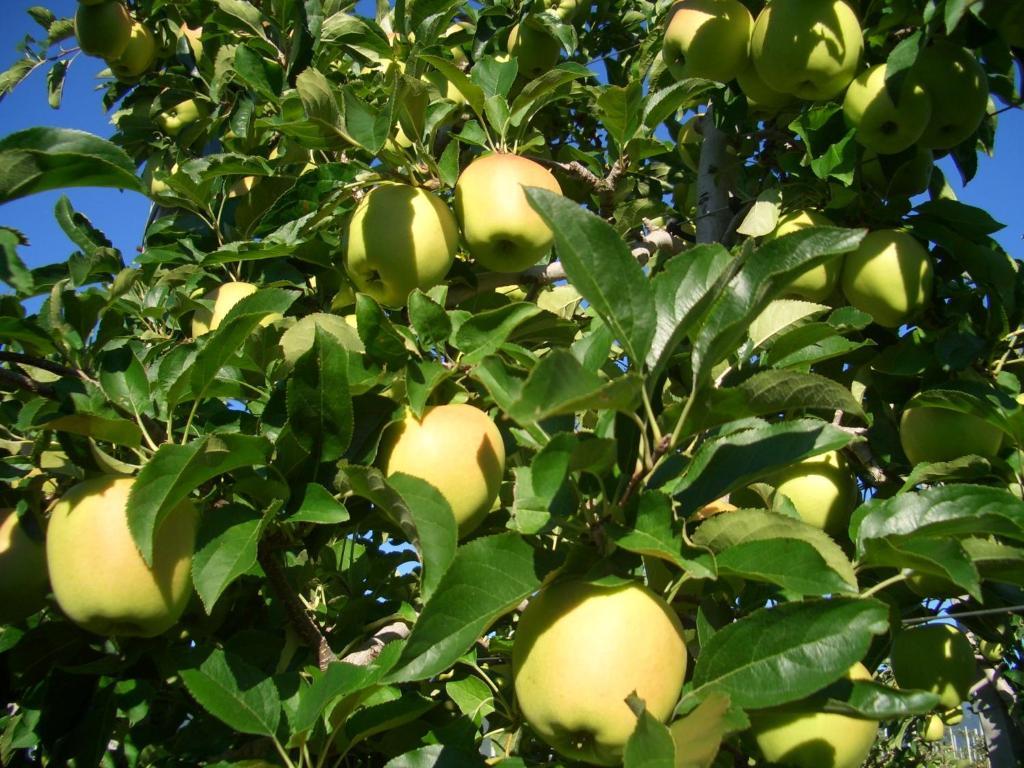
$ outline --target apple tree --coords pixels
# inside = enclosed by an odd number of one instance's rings
[[[0,202],[69,187],[109,187],[153,201],[137,255],[124,253],[64,196],[53,214],[74,248],[63,262],[28,267],[17,220],[0,219],[0,663],[6,706],[0,717],[0,764],[15,766],[337,766],[764,766],[855,768],[928,737],[926,723],[954,720],[966,702],[981,715],[992,767],[1021,765],[1021,612],[1024,608],[1024,330],[1024,279],[989,212],[959,201],[946,176],[975,177],[979,152],[996,153],[997,116],[1022,105],[1024,5],[1016,0],[571,0],[518,2],[283,0],[81,0],[70,19],[38,5],[28,12],[39,28],[0,79],[0,96],[34,86],[59,109],[68,68],[83,55],[108,63],[94,107],[110,114],[111,137],[41,126],[0,138]]]

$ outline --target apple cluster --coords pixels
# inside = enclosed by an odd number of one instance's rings
[[[109,65],[112,73],[118,80],[128,83],[135,82],[155,65],[158,55],[158,46],[154,34],[145,23],[133,19],[125,5],[119,0],[80,0],[74,23],[75,33],[81,50],[87,54],[103,58]]]

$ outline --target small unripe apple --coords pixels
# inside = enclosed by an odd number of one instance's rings
[[[550,251],[554,237],[547,225],[528,203],[523,187],[540,187],[561,195],[561,190],[555,177],[540,164],[526,158],[509,154],[491,154],[476,159],[464,169],[457,182],[455,192],[455,210],[462,227],[465,243],[474,260],[491,270],[499,272],[517,272],[535,264]]]
[[[971,414],[938,407],[916,406],[912,399],[903,412],[900,422],[900,442],[910,463],[951,461],[966,455],[977,455],[989,459],[996,458],[1002,443],[1002,431],[982,418]]]
[[[0,625],[19,621],[39,611],[44,606],[48,586],[45,544],[30,535],[16,512],[11,509],[0,510]]]
[[[932,116],[931,100],[922,87],[910,78],[903,81],[898,102],[893,102],[885,83],[887,68],[885,64],[880,64],[864,72],[850,84],[843,102],[844,116],[848,124],[855,128],[855,138],[862,145],[881,154],[894,154],[906,150],[921,138]]]
[[[810,268],[791,282],[787,289],[787,294],[793,295],[817,302],[825,301],[831,296],[838,282],[842,269],[843,259],[841,255],[817,266]],[[787,213],[780,217],[775,231],[765,239],[770,240],[811,227],[831,227],[836,226],[825,215],[812,210],[804,210]]]
[[[635,728],[637,719],[625,700],[632,693],[644,700],[648,713],[662,722],[670,716],[681,691],[687,665],[687,651],[678,617],[662,599],[640,584],[604,587],[577,581],[564,581],[548,587],[531,599],[517,626],[512,653],[515,692],[522,714],[534,732],[563,756],[594,765],[606,766],[621,765],[624,745]]]
[[[733,80],[749,63],[748,48],[754,21],[749,10],[737,0],[682,0],[673,6],[672,13],[664,38],[663,59],[670,70],[677,78],[696,77],[725,82]]]
[[[934,149],[949,149],[965,141],[978,129],[987,112],[989,89],[985,71],[969,51],[947,41],[939,41],[922,51],[912,72],[931,100],[932,117],[919,142],[924,147]]]
[[[943,722],[947,726],[953,726],[962,722],[964,718],[963,709],[960,705],[956,707],[949,709],[941,713],[940,716]]]
[[[104,476],[83,482],[69,490],[53,507],[47,533],[46,549],[50,579],[57,602],[68,617],[83,628],[98,634],[151,637],[162,633],[175,624],[185,608],[192,592],[191,568],[197,524],[197,513],[187,500],[174,508],[155,531],[152,567],[145,563],[129,530],[126,510],[128,497],[135,480],[127,477]]]
[[[861,178],[867,185],[886,198],[910,198],[923,193],[928,189],[934,168],[934,156],[931,150],[917,145],[906,152],[895,155],[881,155],[871,150],[865,150],[861,163]]]
[[[427,190],[400,183],[387,183],[374,188],[360,201],[349,224],[344,258],[346,271],[356,288],[385,306],[398,307],[404,305],[410,292],[416,288],[426,291],[443,281],[453,262],[459,243],[458,226],[452,213],[442,200]]]
[[[558,62],[561,51],[561,43],[539,24],[528,19],[521,24],[517,24],[511,29],[507,43],[507,49],[510,56],[517,59],[519,75],[527,79],[533,79],[552,69]]]
[[[1003,644],[999,642],[980,639],[978,642],[978,648],[979,652],[985,660],[993,663],[997,663],[1001,661],[1005,652],[1005,648]],[[944,716],[946,723],[951,725],[956,724]]]
[[[844,458],[835,450],[799,462],[775,474],[770,480],[776,489],[776,493],[788,497],[804,522],[824,530],[834,538],[840,539],[845,537],[851,514],[859,499],[858,489],[855,478]]]
[[[157,117],[157,122],[162,131],[170,137],[176,137],[186,128],[204,119],[208,113],[208,106],[203,102],[199,102],[193,99],[188,99],[160,113]]]
[[[130,40],[133,23],[125,6],[118,0],[109,0],[98,4],[79,4],[75,17],[74,27],[79,46],[84,53],[108,59],[115,59],[123,53]]]
[[[135,22],[132,26],[129,42],[122,53],[118,58],[108,61],[112,72],[121,81],[131,81],[136,79],[152,67],[156,59],[157,51],[156,41],[152,33],[146,25],[140,22]]]
[[[393,427],[382,455],[385,474],[405,473],[425,480],[438,489],[450,505],[457,524],[460,538],[468,535],[483,522],[498,495],[505,466],[505,451],[500,432],[484,411],[469,404],[449,404],[428,408],[419,420],[410,411],[403,421]]]
[[[860,768],[870,751],[878,730],[878,721],[822,711],[822,704],[813,699],[806,700],[806,707],[788,706],[786,710],[753,712],[749,713],[751,725],[750,735],[767,762],[796,768]],[[862,664],[856,663],[845,676],[852,681],[871,679],[871,674]]]
[[[943,739],[945,732],[945,726],[940,716],[936,714],[928,717],[922,736],[923,741],[928,742],[937,742]]]
[[[917,317],[930,304],[934,274],[931,258],[923,246],[910,234],[895,230],[878,230],[867,234],[856,251],[846,254],[841,277],[842,292],[852,306],[871,315],[875,322],[886,327],[897,328]]]
[[[841,0],[773,0],[759,13],[752,33],[750,51],[753,62],[761,79],[772,89],[808,100],[829,100],[840,94],[855,76],[863,49],[862,31],[856,15],[849,5]]]
[[[891,651],[891,663],[896,682],[900,688],[925,690],[939,695],[939,705],[946,710],[957,707],[968,698],[970,689],[976,678],[976,671],[973,650],[965,636],[950,624],[932,624],[901,631],[896,635]]]

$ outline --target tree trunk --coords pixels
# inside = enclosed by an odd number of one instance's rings
[[[713,108],[709,108],[699,123],[702,137],[697,185],[697,210],[696,233],[698,243],[714,243],[721,242],[725,234],[732,216],[729,206],[729,196],[724,174],[726,161],[727,141],[725,136],[714,124]]]
[[[1014,743],[1016,735],[1001,694],[1009,696],[1013,701],[1013,691],[1001,678],[998,671],[986,665],[978,665],[983,675],[972,691],[972,695],[976,698],[978,712],[988,751],[989,768],[1018,768],[1023,762],[1018,758]]]

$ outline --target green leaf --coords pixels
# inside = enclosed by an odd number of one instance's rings
[[[792,593],[803,595],[825,595],[857,592],[832,569],[813,545],[800,539],[774,538],[736,544],[718,553],[714,559],[720,575],[732,575],[748,579],[773,583]]]
[[[724,736],[733,729],[728,718],[731,705],[730,698],[723,694],[710,694],[691,712],[684,717],[671,723],[669,729],[676,746],[676,760],[674,768],[711,768],[720,748]]]
[[[451,61],[438,56],[428,55],[422,55],[418,58],[434,67],[465,97],[467,102],[476,115],[482,120],[484,119],[484,105],[485,97],[484,90],[471,79]]]
[[[380,306],[370,296],[360,293],[356,295],[356,310],[358,333],[365,347],[367,355],[396,368],[404,365],[409,356],[404,339],[397,331]]]
[[[853,440],[854,436],[826,422],[807,418],[754,427],[703,442],[673,492],[687,515],[729,492],[765,477],[774,471],[815,455],[842,448]]]
[[[890,536],[878,539],[870,539],[865,542],[865,550],[860,559],[861,564],[868,567],[888,566],[899,570],[910,568],[920,573],[937,576],[962,587],[968,593],[977,599],[981,599],[979,574],[963,547],[955,539],[935,538],[922,535]]]
[[[805,698],[837,680],[865,656],[874,636],[888,632],[888,607],[875,599],[836,598],[783,604],[757,610],[719,630],[702,649],[694,670],[692,692],[683,699],[702,699],[714,691],[729,695],[734,705],[745,708],[763,708]]]
[[[419,338],[421,345],[425,348],[442,345],[447,342],[452,330],[451,320],[443,307],[417,288],[410,293],[408,300],[408,307],[411,325]]]
[[[625,374],[609,381],[583,368],[571,353],[564,350],[553,350],[538,362],[523,386],[519,399],[512,404],[508,411],[509,416],[524,425],[554,416],[590,409],[632,411],[639,405],[641,380],[636,374]]]
[[[938,704],[938,696],[933,693],[916,690],[902,690],[871,681],[842,679],[825,690],[823,694],[827,699],[822,710],[840,714],[877,720],[903,719],[916,715],[929,714]]]
[[[476,314],[461,324],[451,337],[453,345],[464,352],[463,359],[468,364],[473,364],[494,353],[503,345],[518,325],[539,314],[541,310],[534,304],[526,302],[515,302],[499,308]]]
[[[472,69],[470,75],[472,82],[481,88],[485,100],[494,96],[507,97],[515,81],[518,70],[518,64],[515,58],[503,62],[498,60],[495,56],[485,55],[477,60]]]
[[[480,753],[475,751],[466,749],[457,745],[433,744],[412,751],[394,758],[386,764],[384,768],[485,768],[488,764]],[[509,761],[503,760],[500,765],[504,765]]]
[[[556,97],[556,90],[562,86],[577,79],[594,77],[594,73],[589,69],[575,62],[562,62],[552,69],[529,81],[515,98],[510,108],[511,112],[510,120],[513,126],[527,125],[534,114]]]
[[[69,129],[36,127],[10,134],[0,141],[0,204],[35,193],[70,187],[107,187],[142,192],[142,182],[136,177],[134,162],[124,150],[110,142],[87,132]]]
[[[98,440],[131,447],[139,447],[142,438],[141,431],[135,422],[124,419],[86,413],[77,413],[72,415],[60,416],[39,425],[43,429],[51,429],[86,436]]]
[[[421,417],[426,408],[428,399],[439,384],[452,376],[453,371],[442,364],[432,360],[422,361],[410,360],[406,369],[406,391],[410,409],[417,418]]]
[[[657,320],[651,283],[614,228],[596,215],[588,212],[571,200],[546,190],[530,187],[526,192],[530,204],[553,230],[558,253],[571,283],[613,331],[632,360],[640,362],[648,355],[654,336]]]
[[[17,250],[18,246],[26,244],[22,235],[15,230],[7,227],[0,227],[0,280],[14,289],[19,296],[30,296],[34,291],[34,279],[31,272],[19,256]]]
[[[865,421],[866,416],[850,390],[833,380],[817,374],[785,370],[769,370],[757,373],[736,387],[717,389],[712,392],[710,410],[702,424],[706,427],[755,416],[765,416],[796,410],[823,410],[833,414],[838,409]]]
[[[462,713],[468,717],[478,726],[482,723],[482,720],[495,711],[494,698],[490,688],[478,677],[470,676],[461,680],[451,681],[446,684],[445,691]]]
[[[99,361],[99,380],[105,394],[114,402],[127,407],[140,414],[149,412],[151,406],[149,381],[145,370],[130,346],[124,345],[104,352]]]
[[[318,463],[336,461],[344,454],[352,438],[353,424],[352,404],[347,381],[348,354],[335,336],[316,327],[312,348],[297,361],[287,386],[287,406],[289,422],[299,443]]]
[[[209,434],[185,445],[163,444],[140,472],[131,490],[126,511],[133,538],[147,564],[151,564],[153,555],[153,536],[165,517],[197,488],[211,479],[239,468],[266,465],[271,452],[271,445],[265,438],[238,434]]]
[[[514,494],[509,528],[524,534],[534,534],[544,529],[550,521],[552,513],[568,515],[575,511],[576,500],[569,491],[565,483],[570,471],[573,453],[578,444],[577,436],[567,433],[558,433],[534,457],[529,467],[514,467],[513,472],[515,477]]]
[[[602,89],[597,99],[597,115],[610,136],[616,141],[617,146],[621,148],[635,135],[641,124],[641,112],[643,92],[641,80],[633,80],[626,86],[610,85]]]
[[[242,659],[218,649],[211,651],[200,664],[179,670],[181,678],[189,692],[204,709],[237,732],[274,738],[281,715],[281,705],[274,681]]]
[[[473,645],[492,623],[538,589],[544,577],[555,565],[552,558],[533,548],[517,534],[508,533],[475,539],[460,547],[451,565],[420,615],[405,646],[397,669],[389,674],[389,680],[396,682],[426,679],[447,669]]]
[[[676,754],[675,744],[668,728],[642,706],[642,701],[634,696],[632,701],[639,704],[641,708],[635,729],[625,744],[623,768],[675,768]]]
[[[682,569],[694,578],[717,579],[717,570],[713,559],[694,560],[683,556],[681,534],[674,528],[671,499],[667,496],[655,491],[647,491],[640,496],[634,523],[631,527],[610,526],[609,531],[616,544],[625,550],[667,561]]]
[[[318,483],[307,483],[302,502],[298,510],[287,518],[292,522],[304,522],[329,525],[336,524],[349,520],[350,516],[345,506],[335,498],[328,490]]]
[[[239,504],[233,504],[210,510],[202,516],[192,568],[193,583],[207,613],[211,613],[218,599],[228,585],[251,569],[256,564],[257,550],[264,517],[258,512]]]
[[[48,103],[51,108],[58,109],[61,103],[66,76],[69,63],[67,60],[57,60],[51,67],[47,74],[47,85]]]

